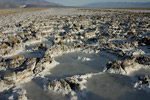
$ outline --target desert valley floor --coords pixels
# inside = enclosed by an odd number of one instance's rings
[[[150,27],[150,10],[128,9],[111,9],[89,8],[50,8],[41,10],[12,13],[5,15],[0,15],[0,100],[150,100]]]

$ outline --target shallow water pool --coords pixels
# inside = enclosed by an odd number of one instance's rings
[[[52,69],[50,71],[51,75],[50,73],[49,77],[54,78],[60,78],[69,77],[75,75],[81,75],[89,73],[95,73],[103,71],[103,70],[106,65],[108,61],[110,61],[109,57],[106,56],[101,54],[89,54],[78,52],[72,52],[74,53],[70,53],[64,54],[55,58],[56,61],[60,63]]]
[[[39,84],[32,80],[32,81],[27,83],[24,85],[24,89],[26,89],[27,95],[26,95],[28,99],[29,100],[69,100],[67,98],[60,94],[52,92],[53,91],[44,91],[44,87],[43,89],[42,84],[40,86]]]
[[[84,100],[148,100],[150,99],[150,95],[144,91],[140,91],[135,89],[133,89],[132,82],[130,78],[130,77],[119,75],[114,74],[110,74],[102,73],[104,74],[97,75],[89,79],[88,80],[87,84],[87,88],[89,91],[86,96],[87,97],[81,98]]]

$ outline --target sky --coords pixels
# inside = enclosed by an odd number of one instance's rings
[[[150,2],[150,0],[120,0],[122,1],[118,0],[46,0],[54,3],[64,4],[62,5],[69,6],[80,6],[85,5],[90,3],[101,2]]]

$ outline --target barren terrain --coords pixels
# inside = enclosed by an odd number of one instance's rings
[[[150,21],[150,9],[112,9],[72,8],[53,8],[47,9],[43,8],[41,9],[34,9],[8,10],[1,10],[0,13],[0,100],[73,100],[150,100]]]

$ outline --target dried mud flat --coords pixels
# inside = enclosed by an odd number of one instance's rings
[[[116,9],[92,9],[70,8],[52,8],[50,9],[45,9],[38,11],[13,13],[6,16],[1,15],[0,18],[0,87],[0,99],[3,100],[73,100],[150,100],[150,21],[150,10],[136,10],[122,9],[124,10]]]

